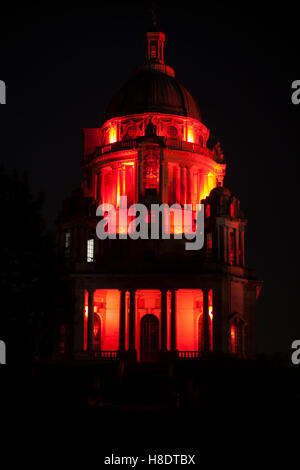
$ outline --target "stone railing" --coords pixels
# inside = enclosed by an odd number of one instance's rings
[[[193,152],[201,154],[213,159],[213,153],[208,147],[204,147],[199,144],[183,141],[177,138],[167,138],[166,143],[167,147],[178,150]],[[91,154],[86,157],[86,160],[91,160],[102,155],[107,153],[120,151],[137,147],[138,139],[133,139],[131,140],[126,140],[105,145],[100,147],[96,147],[95,151]]]
[[[94,351],[94,357],[97,358],[109,358],[109,359],[113,358],[117,358],[118,356],[118,351],[116,350],[103,350],[101,351]]]
[[[201,357],[202,356],[202,352],[200,351],[177,351],[177,357],[180,358],[188,358],[197,359]]]

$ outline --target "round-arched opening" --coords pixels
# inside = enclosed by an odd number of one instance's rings
[[[140,353],[141,361],[148,362],[152,362],[158,360],[159,344],[159,320],[155,315],[151,314],[147,314],[142,317],[140,324]]]

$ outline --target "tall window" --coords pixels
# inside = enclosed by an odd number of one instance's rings
[[[229,234],[229,264],[231,265],[235,264],[235,229],[233,229]]]
[[[207,236],[207,258],[210,259],[212,258],[212,233],[208,233]]]
[[[234,323],[236,324],[231,325],[230,332],[231,352],[233,354],[239,354],[242,352],[241,349],[241,325],[237,324],[239,323]]]
[[[156,59],[158,54],[157,53],[157,49],[158,45],[157,41],[150,41],[150,55],[151,59]]]
[[[91,239],[87,240],[87,262],[93,262],[94,260],[94,239]]]
[[[71,233],[69,232],[65,232],[64,246],[65,256],[67,258],[69,258],[70,254],[71,240]]]
[[[234,205],[232,202],[230,205],[230,215],[233,219],[235,215],[235,213]]]

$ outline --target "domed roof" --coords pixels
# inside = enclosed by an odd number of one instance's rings
[[[230,197],[231,195],[231,193],[229,189],[223,186],[219,185],[217,186],[211,190],[210,195],[209,193],[210,198],[218,197],[222,195],[225,196]]]
[[[111,101],[106,111],[105,120],[123,116],[145,113],[162,113],[178,115],[189,117],[201,121],[200,111],[195,100],[182,84],[173,77],[168,74],[153,70],[142,70],[129,80],[117,93]]]

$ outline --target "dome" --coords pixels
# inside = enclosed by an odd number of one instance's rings
[[[225,196],[230,197],[231,195],[231,193],[229,189],[223,186],[219,185],[217,186],[211,190],[209,197],[213,199],[216,197]]]
[[[168,74],[153,70],[142,70],[129,80],[117,93],[111,101],[106,111],[105,120],[128,115],[147,113],[161,113],[179,115],[189,117],[201,121],[200,111],[195,100],[182,84],[173,77]]]

